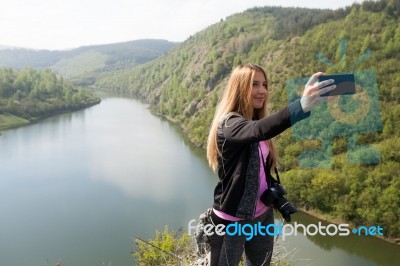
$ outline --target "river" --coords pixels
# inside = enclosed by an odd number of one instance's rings
[[[54,265],[59,261],[65,266],[135,265],[131,252],[136,248],[133,240],[136,236],[145,239],[154,238],[156,230],[163,231],[165,224],[173,231],[182,228],[186,233],[189,220],[197,219],[200,213],[211,205],[213,191],[217,178],[207,165],[204,150],[193,147],[173,124],[151,114],[145,105],[133,99],[122,97],[106,97],[100,104],[84,110],[52,117],[35,124],[2,132],[0,138],[0,265],[9,266]],[[371,237],[320,237],[291,236],[282,243],[289,250],[295,249],[293,260],[298,265],[395,265],[400,261],[400,247],[385,242]],[[319,222],[304,214],[296,214],[293,219],[304,224]]]

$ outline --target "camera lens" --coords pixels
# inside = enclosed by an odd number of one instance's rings
[[[291,219],[290,215],[297,212],[297,209],[288,201],[284,198],[285,193],[286,195],[286,190],[278,183],[272,183],[270,188],[269,188],[265,191],[261,197],[261,201],[266,205],[275,207],[282,215],[286,222],[290,222],[292,220]]]

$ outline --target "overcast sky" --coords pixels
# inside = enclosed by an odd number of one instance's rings
[[[315,8],[329,8],[334,9],[347,6],[361,0],[337,0],[328,2],[319,0],[308,0],[304,1],[296,0],[198,0],[0,0],[0,45],[5,45],[39,49],[65,49],[74,48],[85,45],[113,43],[147,38],[158,39],[166,39],[172,41],[183,41],[190,36],[223,18],[255,6],[297,6]]]

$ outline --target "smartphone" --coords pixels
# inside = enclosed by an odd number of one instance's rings
[[[355,83],[355,79],[354,74],[350,73],[346,74],[339,74],[325,75],[319,76],[319,82],[326,80],[333,79],[334,83],[337,87],[331,91],[327,93],[320,95],[321,96],[331,96],[340,95],[355,94],[356,92]],[[332,84],[328,85],[331,86]]]

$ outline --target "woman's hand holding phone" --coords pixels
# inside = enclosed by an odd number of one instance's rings
[[[304,112],[308,112],[318,103],[323,100],[325,100],[329,97],[321,97],[321,95],[327,93],[336,88],[336,85],[333,84],[335,80],[331,79],[320,82],[317,82],[320,75],[321,76],[325,74],[322,72],[317,72],[311,76],[306,85],[302,96],[300,100],[300,103],[302,108]]]

